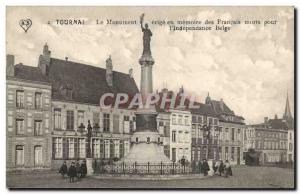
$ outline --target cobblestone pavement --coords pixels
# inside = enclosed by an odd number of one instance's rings
[[[93,177],[83,179],[74,183],[70,183],[68,178],[63,178],[57,173],[52,171],[50,172],[36,172],[17,174],[18,173],[11,174],[7,174],[7,187],[12,188],[141,188],[139,189],[148,188],[275,188],[294,188],[294,173],[293,169],[285,169],[273,167],[254,167],[242,166],[240,167],[233,168],[233,177],[227,178],[216,176],[203,179],[187,180],[159,180],[155,181],[139,180],[103,180],[92,178]]]

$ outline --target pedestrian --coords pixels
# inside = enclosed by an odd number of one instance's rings
[[[198,161],[198,172],[200,175],[203,171],[202,170],[202,162],[200,161]]]
[[[186,163],[185,158],[183,155],[180,161],[181,165],[184,166],[185,166],[185,161]]]
[[[65,175],[66,174],[68,173],[68,168],[66,162],[65,160],[59,170],[59,172],[62,176],[63,179]]]
[[[70,167],[69,168],[68,174],[70,178],[70,183],[74,182],[74,177],[76,177],[77,176],[75,164],[76,163],[72,162]]]
[[[222,160],[221,159],[220,163],[218,171],[219,171],[219,176],[222,176],[222,173],[224,173],[224,165]]]
[[[75,164],[76,171],[77,175],[77,179],[80,180],[81,176],[82,171],[81,173],[81,167],[79,159],[78,158]]]
[[[85,177],[87,173],[87,169],[86,162],[84,159],[81,165],[81,177],[84,178]]]
[[[220,161],[215,161],[217,162],[214,162],[213,168],[214,172],[214,176],[218,171],[220,166]]]
[[[210,168],[207,161],[206,160],[205,158],[203,161],[202,167],[204,175],[205,176],[209,175],[208,174],[208,170],[209,172]]]
[[[231,166],[228,160],[226,160],[224,166],[225,164],[225,175],[226,179],[228,176],[232,176],[232,171]]]

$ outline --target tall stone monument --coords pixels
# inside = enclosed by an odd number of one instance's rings
[[[154,105],[138,109],[136,113],[136,130],[133,135],[131,141],[133,144],[128,155],[124,157],[123,161],[126,163],[132,163],[136,162],[140,164],[152,163],[171,163],[171,161],[165,156],[161,139],[157,129],[157,124],[156,119],[157,113]],[[148,24],[143,25],[144,17],[143,13],[140,18],[140,22],[143,35],[143,52],[141,58],[139,59],[139,63],[141,66],[141,79],[140,92],[144,106],[148,95],[153,93],[152,68],[155,62],[151,54],[151,49],[150,45],[152,34],[151,30],[148,28]]]

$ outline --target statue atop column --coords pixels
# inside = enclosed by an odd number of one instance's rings
[[[148,24],[146,23],[144,28],[143,24],[144,20],[144,14],[145,16],[144,12],[140,17],[140,21],[141,27],[143,34],[143,56],[147,56],[150,57],[151,55],[150,43],[152,34],[151,30],[148,28]]]

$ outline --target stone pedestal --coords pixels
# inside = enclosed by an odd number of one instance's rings
[[[168,157],[164,154],[163,146],[160,141],[160,136],[158,132],[149,131],[147,132],[135,132],[133,135],[131,140],[133,143],[129,154],[121,161],[119,162],[124,162],[128,164],[133,164],[137,161],[137,164],[147,164],[148,162],[152,164],[159,164],[162,162],[165,164],[171,163],[171,162]]]
[[[94,172],[93,167],[93,159],[91,158],[86,158],[87,173],[87,176],[93,175]]]

